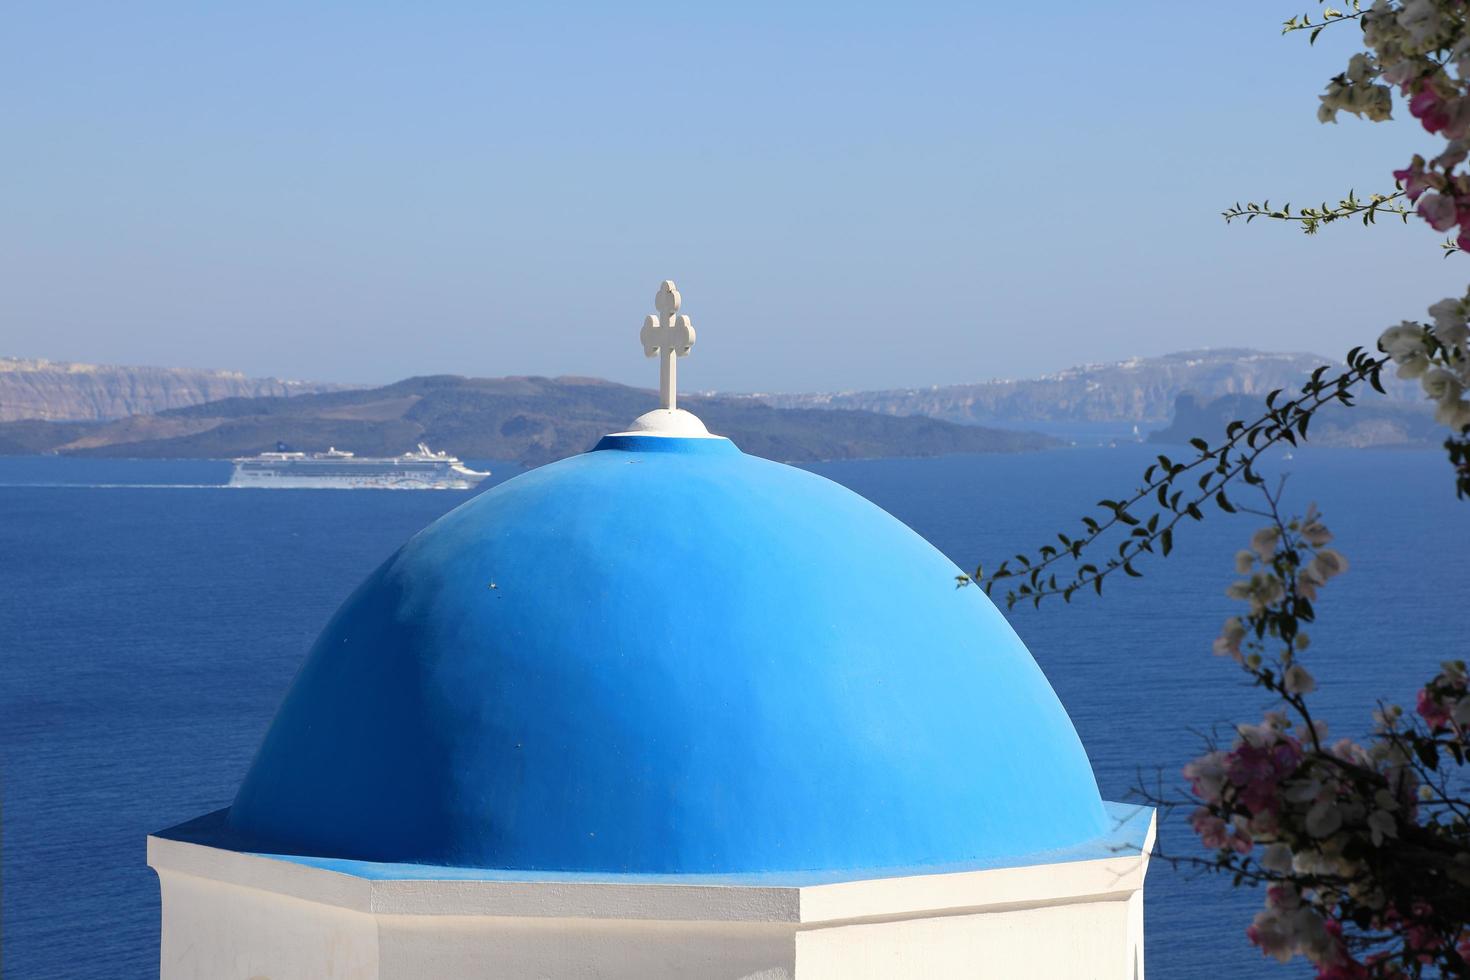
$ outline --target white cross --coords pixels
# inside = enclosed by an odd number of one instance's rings
[[[676,362],[678,357],[687,356],[695,340],[695,332],[687,315],[678,314],[681,298],[673,281],[666,280],[662,284],[654,300],[658,315],[648,315],[639,335],[647,357],[661,356],[660,388],[661,408],[668,410],[676,410],[677,382]]]

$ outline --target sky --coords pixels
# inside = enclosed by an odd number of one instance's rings
[[[1354,26],[1327,31],[1313,48],[1278,25],[1310,3],[1257,0],[1206,8],[1170,3],[517,4],[512,2],[108,3],[8,4],[0,22],[0,355],[115,363],[226,368],[287,378],[376,383],[424,373],[589,375],[654,387],[658,367],[643,358],[637,335],[661,279],[676,280],[699,337],[679,376],[689,390],[782,391],[882,388],[1029,376],[1078,364],[1222,345],[1338,354],[1464,287],[1467,257],[1440,258],[1439,236],[1422,223],[1330,227],[1313,239],[1279,223],[1226,226],[1218,211],[1239,199],[1305,203],[1392,187],[1391,171],[1434,143],[1414,122],[1317,124],[1316,96],[1352,50]]]

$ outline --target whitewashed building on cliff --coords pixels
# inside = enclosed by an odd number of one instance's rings
[[[906,526],[852,491],[805,471],[747,455],[676,405],[676,365],[695,340],[672,283],[664,283],[641,339],[662,362],[662,405],[581,455],[529,472],[482,493],[417,534],[361,585],[327,624],[285,699],[231,806],[149,837],[148,856],[162,887],[161,976],[175,978],[761,978],[1142,978],[1143,886],[1154,821],[1150,809],[1103,802],[1082,744],[1046,678],[999,612],[978,588],[955,588],[956,566]]]

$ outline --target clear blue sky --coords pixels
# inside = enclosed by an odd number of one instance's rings
[[[1276,27],[1304,3],[1254,1],[1205,9],[1170,3],[516,5],[508,3],[105,3],[9,4],[0,23],[0,353],[77,360],[221,367],[291,377],[382,382],[415,373],[588,374],[654,386],[657,368],[642,359],[636,333],[661,278],[677,279],[700,338],[680,377],[693,389],[800,390],[945,383],[1038,373],[1076,363],[1232,344],[1338,353],[1464,286],[1465,257],[1442,261],[1428,227],[1330,228],[1314,241],[1280,225],[1225,227],[1220,207],[1254,195],[1295,202],[1390,186],[1389,172],[1431,142],[1408,123],[1317,125],[1314,98],[1348,50],[1328,32],[1314,49]]]

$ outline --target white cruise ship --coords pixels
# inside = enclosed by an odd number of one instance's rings
[[[421,442],[415,450],[396,457],[364,457],[330,448],[325,452],[309,453],[285,451],[265,452],[256,456],[235,459],[229,486],[270,488],[411,489],[469,490],[473,488],[491,474],[470,469],[457,458],[442,452],[434,452]]]

